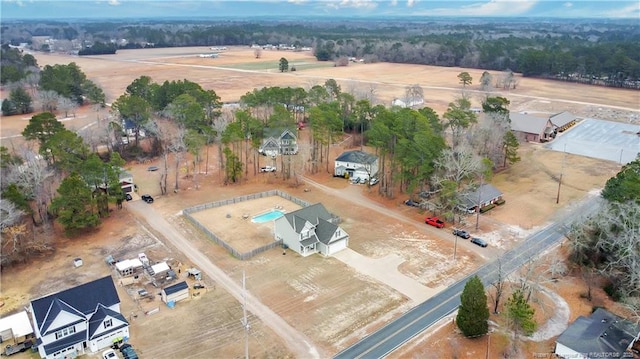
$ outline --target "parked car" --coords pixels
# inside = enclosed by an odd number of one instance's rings
[[[487,242],[480,238],[474,237],[471,239],[471,243],[473,243],[482,247],[487,247]]]
[[[378,183],[379,181],[379,179],[375,177],[374,177],[370,179],[369,184],[370,185],[372,186]]]
[[[407,199],[404,203],[405,205],[415,207],[420,207],[420,205],[419,203],[414,201],[410,199]]]
[[[146,194],[141,196],[141,199],[147,203],[153,203],[154,201],[153,197],[150,195]]]
[[[102,358],[105,359],[118,359],[117,353],[112,349],[107,349],[109,350],[105,350],[102,354]]]
[[[160,169],[156,166],[149,166],[147,169],[147,171],[157,171]]]
[[[352,184],[359,184],[360,182],[360,178],[358,177],[353,177],[353,179],[352,177],[350,181],[351,183]]]
[[[467,231],[458,229],[453,229],[453,233],[454,235],[465,239],[469,239],[471,237],[469,233]]]
[[[260,172],[274,172],[276,171],[276,167],[274,166],[265,166],[260,168]]]
[[[367,182],[366,178],[360,178],[358,183],[361,184],[365,184]]]
[[[443,228],[445,225],[445,223],[437,217],[428,217],[426,218],[425,219],[425,223],[433,226],[439,228]]]
[[[125,200],[127,201],[131,201],[132,199],[132,197],[130,193],[126,193],[125,196]]]

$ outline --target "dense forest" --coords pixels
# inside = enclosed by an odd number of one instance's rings
[[[292,21],[261,20],[251,21],[212,20],[208,21],[143,21],[134,23],[124,22],[31,22],[7,23],[2,26],[2,41],[30,43],[37,50],[70,51],[74,50],[86,52],[99,42],[120,48],[192,46],[212,46],[285,44],[297,47],[312,47],[318,60],[331,61],[346,57],[357,57],[369,62],[378,61],[460,67],[519,72],[525,76],[540,77],[618,87],[640,89],[640,26],[634,21],[563,20],[497,19],[470,19],[460,20],[432,19],[423,21],[396,19],[337,21],[318,20]],[[45,36],[56,40],[55,45],[34,42],[35,38]]]

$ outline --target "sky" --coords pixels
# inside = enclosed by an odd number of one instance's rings
[[[239,19],[251,17],[294,18],[316,17],[343,18],[390,17],[396,16],[421,18],[428,17],[545,17],[566,18],[635,19],[640,24],[640,0],[628,1],[545,0],[452,0],[448,1],[432,0],[260,0],[254,1],[234,0],[74,0],[0,0],[1,19],[52,19],[165,18],[170,17],[185,18],[230,17]]]

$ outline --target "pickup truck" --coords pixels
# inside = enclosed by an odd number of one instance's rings
[[[25,351],[33,346],[33,340],[30,339],[23,342],[17,344],[11,345],[6,345],[2,353],[3,355],[7,356],[21,352]]]
[[[274,166],[265,166],[260,168],[260,172],[274,172],[276,171],[276,167]]]
[[[443,228],[445,225],[446,224],[437,217],[428,217],[426,218],[425,219],[425,223],[433,226],[439,228]]]

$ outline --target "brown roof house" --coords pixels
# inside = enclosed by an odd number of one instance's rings
[[[565,111],[563,112],[552,115],[549,119],[553,127],[555,132],[562,132],[575,125],[577,121],[577,116]]]
[[[554,138],[555,134],[553,125],[549,118],[534,116],[522,113],[516,113],[512,112],[510,115],[510,119],[511,129],[516,137],[521,141],[534,142],[545,142]]]

